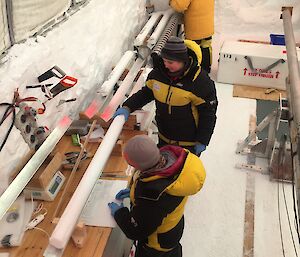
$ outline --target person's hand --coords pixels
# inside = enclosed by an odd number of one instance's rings
[[[109,207],[111,211],[111,215],[114,216],[116,212],[117,211],[121,208],[122,208],[124,207],[122,202],[120,205],[114,202],[110,202],[109,204],[108,202],[108,207]]]
[[[115,117],[120,115],[124,115],[125,119],[125,121],[127,121],[129,117],[130,113],[129,109],[124,107],[121,107],[117,109],[112,118],[114,119]]]
[[[130,193],[130,189],[128,188],[124,189],[123,189],[118,192],[115,197],[117,200],[123,200],[125,198],[129,197]]]
[[[197,145],[196,143],[194,150],[195,148],[195,154],[199,156],[204,150],[205,152],[206,147],[207,146],[200,143],[198,143]]]

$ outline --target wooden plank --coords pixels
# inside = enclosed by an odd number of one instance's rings
[[[244,238],[243,253],[243,257],[253,257],[254,255],[254,216],[255,194],[255,178],[253,173],[249,172],[248,171],[247,175],[246,188],[245,209],[244,230]]]
[[[271,43],[266,41],[252,40],[244,39],[240,39],[237,41],[242,42],[254,43],[263,44],[271,44]],[[296,41],[296,46],[299,47],[300,47],[300,43],[297,43]]]
[[[266,88],[262,88],[250,86],[242,85],[234,85],[233,88],[233,97],[239,97],[246,98],[264,100],[277,101],[279,100],[279,96],[281,93],[282,98],[286,98],[286,92],[283,90],[274,89]]]

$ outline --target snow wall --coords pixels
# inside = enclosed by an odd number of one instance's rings
[[[145,21],[145,1],[135,0],[128,1],[124,0],[91,0],[86,6],[48,33],[45,37],[39,36],[29,39],[23,43],[15,44],[9,49],[8,53],[2,60],[3,64],[0,68],[0,102],[11,102],[14,91],[18,88],[21,97],[34,96],[39,98],[43,103],[46,99],[41,89],[26,89],[27,85],[38,84],[37,76],[56,65],[69,75],[78,79],[76,86],[59,94],[58,96],[46,103],[46,113],[37,116],[38,125],[46,126],[51,130],[64,115],[69,115],[73,118],[90,103],[94,93],[102,84],[126,50],[133,50],[132,42],[139,32]],[[3,149],[0,153],[0,183],[7,184],[8,175],[14,170],[20,160],[29,150],[19,131],[14,127]],[[12,120],[11,114],[0,127],[0,142],[2,142]],[[78,100],[56,107],[60,99],[74,98]],[[42,106],[37,102],[29,105],[38,108]],[[0,113],[2,118],[5,108],[1,108]]]

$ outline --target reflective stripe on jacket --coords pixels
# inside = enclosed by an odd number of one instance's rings
[[[156,107],[156,120],[159,132],[165,138],[169,139],[170,141],[163,140],[169,142],[173,141],[178,142],[184,142],[184,144],[177,144],[183,146],[192,145],[198,142],[208,145],[214,130],[216,119],[217,97],[214,82],[211,80],[206,71],[201,70],[199,64],[201,61],[201,51],[199,46],[193,41],[185,40],[185,44],[187,45],[191,63],[188,69],[183,76],[175,80],[170,79],[164,66],[162,59],[160,57],[158,67],[155,67],[149,74],[145,86],[139,91],[124,102],[123,106],[127,106],[131,111],[135,111],[151,101],[155,99]]]
[[[185,149],[173,146],[167,146],[168,149],[176,149],[176,154],[184,156],[174,175],[166,177],[155,175],[143,178],[137,174],[134,176],[134,180],[131,187],[130,195],[132,206],[130,211],[125,207],[118,210],[115,214],[115,219],[118,224],[127,237],[134,240],[138,240],[140,244],[145,244],[149,247],[159,251],[169,251],[176,246],[181,239],[184,227],[184,219],[183,217],[184,209],[188,196],[196,194],[202,187],[204,183],[206,175],[205,170],[200,159],[196,156]]]

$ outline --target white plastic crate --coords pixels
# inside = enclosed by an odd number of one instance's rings
[[[223,83],[235,84],[269,88],[285,89],[285,80],[288,75],[288,70],[286,50],[286,46],[264,44],[232,41],[225,41],[221,48],[219,56],[219,64],[217,76],[217,81]],[[300,55],[300,51],[297,49],[298,59]]]

